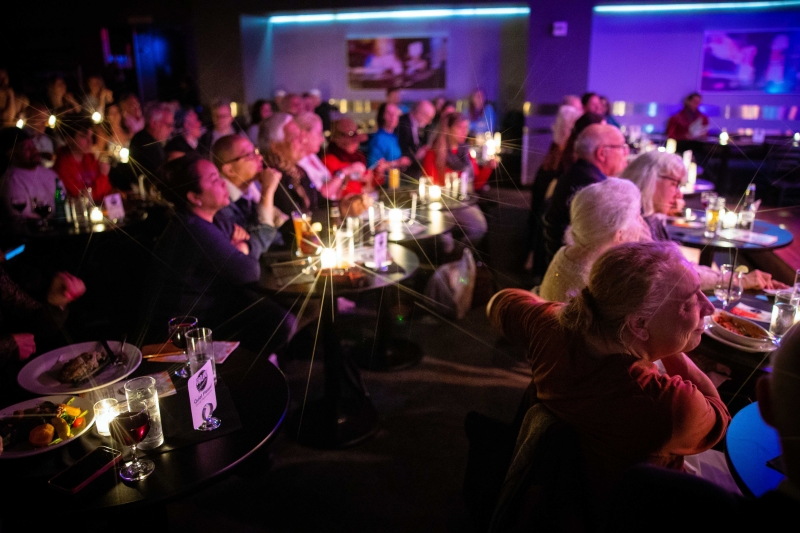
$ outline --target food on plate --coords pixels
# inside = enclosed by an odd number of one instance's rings
[[[738,318],[729,314],[715,313],[712,318],[714,322],[718,325],[735,334],[752,339],[763,340],[769,340],[769,335],[760,327],[746,320]]]
[[[86,424],[85,417],[87,412],[69,404],[74,401],[74,397],[61,404],[55,404],[49,401],[44,401],[33,407],[16,411],[10,416],[0,419],[0,434],[4,448],[8,451],[31,446],[37,448],[52,445],[72,437],[76,431],[80,431]]]
[[[111,357],[103,351],[91,351],[85,352],[65,363],[60,372],[58,377],[59,381],[67,383],[78,383],[87,379],[106,366]]]

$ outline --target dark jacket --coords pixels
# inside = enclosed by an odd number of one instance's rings
[[[166,161],[166,154],[163,145],[158,142],[145,128],[133,136],[130,143],[130,158],[134,165],[130,165],[136,175],[131,176],[131,183],[136,183],[136,179],[138,175],[143,173],[148,181],[157,176],[159,170]]]
[[[250,236],[248,243],[250,250],[250,256],[257,258],[262,254],[267,251],[277,236],[277,229],[270,225],[260,223],[256,203],[246,198],[242,197],[221,210],[215,215],[214,222],[221,230],[225,231],[237,224],[246,230]]]
[[[405,172],[413,177],[418,177],[422,173],[421,161],[417,161],[416,154],[419,149],[427,144],[428,140],[428,131],[424,128],[418,128],[417,133],[417,139],[414,138],[413,126],[410,115],[407,113],[400,117],[398,126],[395,132],[398,138],[399,144],[403,155],[409,157],[413,163]]]

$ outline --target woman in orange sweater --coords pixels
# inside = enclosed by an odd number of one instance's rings
[[[440,186],[444,185],[444,174],[451,172],[459,173],[467,171],[474,185],[474,190],[479,191],[484,187],[496,166],[496,162],[494,159],[481,167],[471,155],[466,140],[469,128],[469,121],[466,116],[459,113],[452,113],[442,118],[441,127],[438,132],[432,146],[427,152],[423,160],[423,167],[426,175],[432,178],[435,184]]]
[[[482,189],[496,166],[496,161],[493,160],[481,167],[469,152],[469,146],[465,143],[469,128],[469,120],[461,113],[452,113],[443,117],[432,146],[427,152],[423,160],[423,167],[425,174],[440,186],[444,185],[446,173],[451,172],[461,173],[466,172],[473,183],[475,192]],[[468,246],[476,248],[487,232],[488,228],[486,220],[480,208],[474,205],[451,210],[451,214],[456,220],[458,227]]]

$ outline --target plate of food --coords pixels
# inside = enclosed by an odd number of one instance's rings
[[[768,331],[753,322],[722,310],[718,310],[712,315],[705,318],[708,328],[706,332],[716,339],[741,348],[749,348],[755,351],[769,351],[775,349],[774,338]]]
[[[90,399],[66,395],[54,395],[24,401],[0,410],[0,436],[3,440],[3,451],[0,455],[0,460],[18,458],[36,455],[64,446],[82,435],[91,428],[94,422],[93,404]]]
[[[123,350],[120,341],[107,341],[111,354],[104,348],[102,342],[93,341],[66,346],[43,354],[28,362],[19,373],[17,380],[20,386],[31,392],[39,394],[76,394],[91,391],[122,380],[136,370],[142,361],[142,353],[132,344],[125,344]]]

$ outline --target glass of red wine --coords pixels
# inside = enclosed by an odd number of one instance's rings
[[[197,327],[198,321],[197,317],[187,316],[181,316],[170,319],[168,323],[168,328],[169,338],[176,347],[182,350],[186,353],[187,342],[185,336],[186,332]],[[182,378],[188,378],[190,375],[190,364],[187,356],[187,362],[175,371],[175,375]]]
[[[120,477],[126,481],[139,481],[144,479],[154,472],[155,466],[153,462],[147,459],[140,459],[137,454],[137,446],[147,435],[150,429],[150,416],[145,402],[133,400],[119,406],[117,416],[111,421],[110,428],[113,437],[122,443],[131,447],[133,459],[120,470]]]
[[[52,206],[35,198],[33,200],[33,209],[36,214],[41,218],[41,228],[44,230],[48,228],[48,223],[47,218],[52,211]]]
[[[11,205],[18,213],[22,214],[27,206],[27,200],[23,197],[12,197],[10,200]]]

